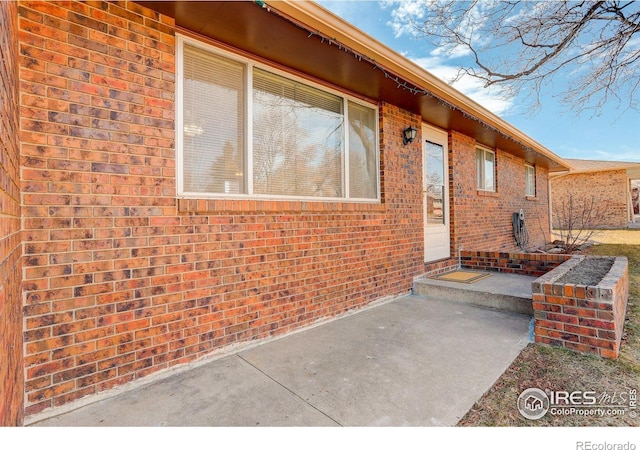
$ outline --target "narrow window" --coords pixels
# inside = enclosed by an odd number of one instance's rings
[[[426,141],[426,170],[427,222],[429,225],[436,224],[440,225],[445,224],[444,207],[446,185],[444,185],[445,175],[445,158],[444,147],[440,144],[430,142]]]
[[[476,151],[476,163],[477,185],[478,190],[490,191],[495,192],[495,153],[490,150],[478,148]]]
[[[536,193],[535,167],[530,165],[525,165],[525,196],[535,197]]]
[[[244,173],[245,160],[244,131],[244,81],[245,65],[207,52],[185,44],[184,49],[183,114],[183,187],[184,192],[201,193],[240,194],[245,192]]]
[[[378,195],[377,183],[378,171],[376,113],[374,109],[349,101],[348,106],[349,128],[349,196],[353,198],[376,199]]]

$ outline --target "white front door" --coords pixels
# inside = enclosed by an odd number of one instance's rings
[[[425,253],[425,262],[429,262],[449,258],[450,254],[449,200],[448,144],[448,136],[446,132],[423,124],[422,128],[423,154],[423,186]]]

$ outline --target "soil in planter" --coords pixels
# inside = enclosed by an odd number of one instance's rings
[[[569,283],[582,285],[593,286],[597,285],[606,275],[614,264],[615,258],[600,258],[588,257],[575,266],[553,283],[565,284]]]

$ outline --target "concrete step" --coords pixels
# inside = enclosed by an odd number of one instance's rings
[[[495,272],[491,272],[491,276],[471,284],[447,281],[421,276],[414,279],[413,288],[414,293],[421,296],[476,305],[480,307],[533,316],[531,282],[537,278],[528,276]]]

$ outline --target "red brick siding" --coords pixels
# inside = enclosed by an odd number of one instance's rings
[[[460,260],[462,267],[479,270],[486,270],[540,277],[569,259],[571,255],[559,254],[517,253],[489,252],[475,251],[462,251]]]
[[[18,76],[17,5],[13,2],[0,2],[0,359],[0,426],[22,425],[23,420],[24,398],[24,385],[22,343],[22,305],[21,288],[22,266],[21,225],[20,221],[19,148]]]
[[[458,267],[458,262],[459,262],[457,258],[450,258],[434,262],[426,263],[425,266],[425,276],[433,276],[454,270]]]
[[[380,104],[382,204],[303,202],[177,200],[175,185],[174,118],[174,32],[171,20],[131,3],[21,3],[21,12],[23,181],[25,209],[25,258],[27,413],[39,412],[205,355],[228,345],[283,333],[385,297],[407,292],[423,269],[421,152],[417,141],[411,149],[402,145],[401,132],[408,123],[419,124],[418,118],[387,104]]]
[[[476,191],[476,142],[471,138],[456,132],[451,132],[449,145],[450,169],[450,179],[452,255],[457,255],[458,248],[462,246],[465,250],[500,251],[515,252],[520,251],[513,236],[512,223],[512,214],[523,209],[530,238],[528,248],[540,246],[549,241],[548,178],[548,171],[540,166],[536,167],[536,198],[528,199],[525,195],[525,161],[498,149],[496,151],[496,193]]]
[[[25,293],[25,349],[27,414],[64,403],[163,368],[185,356],[185,347],[192,345],[194,337],[186,335],[187,322],[194,326],[202,310],[211,309],[212,298],[197,295],[195,273],[185,274],[195,256],[192,218],[176,225],[174,129],[174,34],[173,21],[128,2],[20,2],[19,14],[22,144],[22,185],[24,205]]]
[[[600,228],[626,228],[629,221],[628,213],[629,191],[628,177],[625,170],[585,173],[566,175],[551,179],[552,193],[551,199],[553,211],[560,211],[562,207],[567,201],[570,195],[574,195],[574,201],[595,200],[602,213],[596,221]],[[561,227],[558,218],[559,214],[554,212],[554,227]]]

